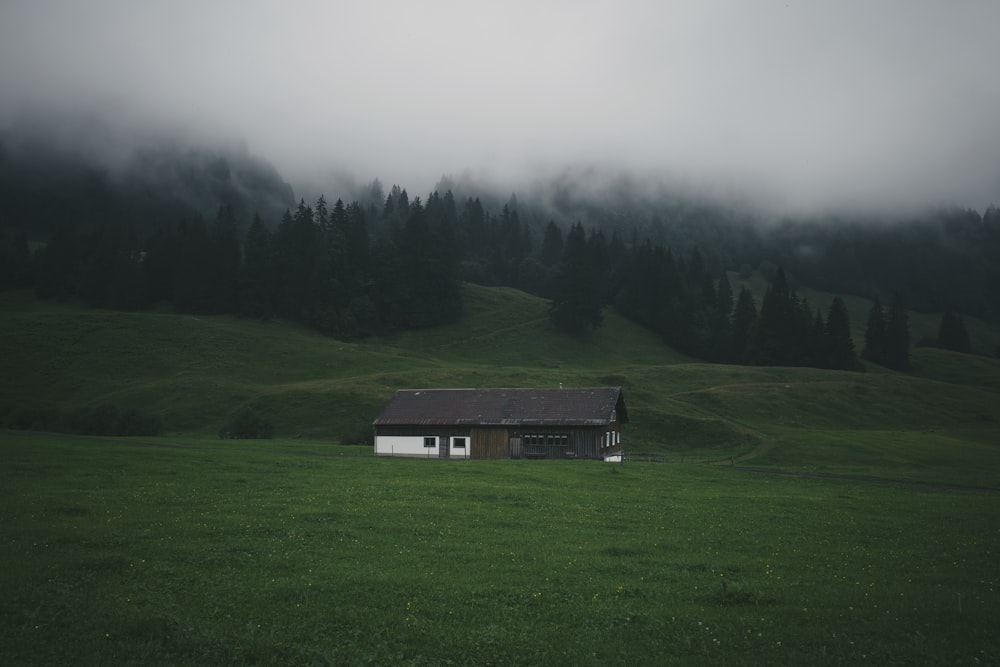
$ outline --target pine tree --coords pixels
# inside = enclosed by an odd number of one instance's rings
[[[808,342],[808,348],[809,354],[808,365],[823,368],[830,366],[827,341],[828,337],[827,326],[823,318],[821,310],[817,308],[813,320]]]
[[[832,368],[846,370],[856,370],[858,367],[853,340],[851,338],[849,318],[846,306],[843,300],[838,296],[833,299],[828,312],[825,329],[826,351],[826,364]]]
[[[330,216],[326,200],[324,196],[320,195],[314,207],[316,223],[322,231],[329,231],[330,220]]]
[[[268,320],[274,315],[275,262],[272,233],[266,228],[258,214],[254,219],[247,233],[244,245],[244,259],[239,301],[239,312],[245,316]]]
[[[52,298],[63,301],[75,296],[77,288],[83,268],[83,238],[74,222],[67,222],[61,224],[56,228],[45,247],[39,251],[36,263],[36,274],[35,293],[42,299]]]
[[[479,198],[474,199],[470,198],[465,202],[459,222],[460,231],[459,238],[463,240],[462,251],[464,256],[473,255],[483,256],[488,243],[485,237],[486,212]]]
[[[598,293],[601,306],[610,301],[611,297],[606,290],[611,266],[610,255],[605,235],[599,230],[591,230],[587,243],[588,263],[592,270],[591,281]]]
[[[753,297],[746,286],[742,286],[737,300],[732,319],[732,334],[734,361],[741,363],[747,363],[752,330],[757,318],[757,312]]]
[[[586,236],[581,223],[577,223],[571,229],[566,239],[563,257],[557,277],[555,293],[550,305],[549,313],[552,321],[558,329],[567,333],[579,335],[599,326],[603,322],[601,285],[595,278],[599,270],[590,263],[592,255],[588,248]]]
[[[909,325],[907,312],[903,305],[902,299],[898,294],[894,294],[891,301],[886,322],[886,342],[885,365],[889,368],[896,370],[905,371],[910,369],[910,342]]]
[[[717,299],[717,306],[720,314],[724,317],[728,319],[733,312],[734,302],[732,288],[727,276],[726,272],[723,272],[718,284]]]
[[[343,224],[343,237],[345,245],[344,258],[346,263],[345,276],[345,282],[352,293],[360,292],[367,281],[369,273],[369,246],[370,242],[365,212],[357,203],[353,203],[344,209]],[[334,208],[335,213],[334,220],[340,219],[340,214],[336,212],[344,205],[339,199]]]
[[[103,225],[91,235],[92,242],[88,244],[89,250],[83,260],[84,265],[78,290],[79,295],[92,307],[132,310],[145,304],[144,283],[137,239],[133,226],[111,222]]]
[[[731,287],[724,271],[718,283],[718,289],[713,283],[711,292],[703,286],[703,296],[712,298],[711,305],[705,307],[704,314],[708,324],[708,338],[710,342],[708,349],[708,360],[723,363],[733,362],[734,356],[732,326],[730,316],[733,310],[733,300]]]
[[[865,346],[862,354],[863,358],[874,363],[882,365],[886,365],[886,355],[888,344],[886,328],[886,315],[877,296],[876,296],[868,316],[865,335]]]
[[[813,335],[815,328],[814,310],[806,297],[799,298],[794,289],[790,293],[791,306],[789,318],[789,328],[784,334],[787,340],[786,346],[787,354],[781,363],[785,365],[806,366],[817,366],[821,367],[826,365],[825,354],[821,352],[816,354],[814,347],[818,350],[823,348],[823,342],[817,339],[814,346]]]
[[[209,313],[231,313],[237,311],[237,295],[242,257],[233,208],[228,204],[223,204],[219,208],[209,242],[206,272],[209,281],[202,287],[210,296]]]
[[[563,237],[560,228],[556,225],[554,221],[550,220],[546,227],[541,250],[541,261],[545,266],[554,267],[559,261],[562,255],[563,249]]]
[[[14,289],[26,287],[31,284],[31,256],[26,235],[23,230],[13,230],[5,228],[0,221],[0,290],[7,289]]]
[[[402,231],[400,247],[403,251],[403,266],[406,283],[399,292],[405,296],[405,323],[406,327],[421,328],[451,322],[460,317],[462,306],[459,261],[453,228],[444,221],[431,225],[419,196],[409,207],[410,216]]]
[[[778,267],[774,281],[768,288],[763,299],[756,326],[753,332],[752,348],[754,355],[750,362],[762,365],[787,365],[797,354],[797,348],[801,345],[801,341],[795,341],[794,334],[798,305],[788,285],[783,269]]]
[[[406,189],[399,190],[395,185],[392,191],[396,192],[398,190],[398,194],[395,198],[395,206],[397,215],[403,220],[407,220],[411,212],[409,198]]]
[[[941,348],[964,353],[971,353],[972,349],[967,331],[961,316],[953,311],[948,311],[943,314],[940,324],[938,335],[936,341],[936,345]]]
[[[394,220],[396,216],[395,206],[392,191],[390,194],[386,196],[382,211],[382,215],[381,216],[383,220]],[[395,190],[399,186],[393,186]]]
[[[314,211],[301,200],[294,215],[287,210],[274,236],[276,312],[280,315],[307,324],[316,301],[314,278],[322,246],[318,229],[314,223]]]

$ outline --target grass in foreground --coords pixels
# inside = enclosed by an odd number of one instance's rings
[[[584,462],[446,462],[342,456],[345,449],[307,442],[230,443],[190,440],[129,441],[0,433],[0,504],[4,529],[0,550],[0,664],[86,664],[568,664],[996,664],[1000,659],[1000,595],[995,564],[1000,553],[1000,495],[834,480],[784,478],[714,467]]]

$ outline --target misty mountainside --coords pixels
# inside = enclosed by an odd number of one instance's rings
[[[71,222],[86,229],[110,223],[131,225],[143,237],[156,228],[198,216],[211,219],[222,204],[229,205],[240,219],[250,219],[255,214],[274,220],[295,203],[292,188],[271,164],[250,154],[244,145],[216,146],[163,134],[145,134],[131,137],[98,119],[66,116],[55,119],[22,119],[0,132],[0,211],[4,225],[25,230],[33,236],[43,238],[61,224]]]
[[[554,172],[506,198],[488,185],[465,178],[441,178],[435,190],[453,192],[458,201],[474,196],[498,211],[505,205],[517,213],[537,245],[541,245],[548,220],[565,229],[578,222],[630,247],[647,242],[671,250],[675,257],[687,257],[697,248],[707,270],[717,278],[726,270],[743,272],[758,268],[771,279],[780,265],[793,286],[890,301],[895,294],[911,309],[923,312],[955,311],[992,320],[1000,319],[1000,210],[993,204],[981,213],[954,203],[917,209],[902,201],[896,210],[865,211],[846,201],[840,211],[785,214],[749,199],[724,193],[706,194],[682,187],[672,188],[650,177],[581,166]]]
[[[706,300],[720,298],[722,311],[739,290],[722,299],[725,272],[748,276],[757,271],[773,281],[781,269],[792,291],[814,290],[878,300],[923,313],[955,312],[995,322],[1000,316],[1000,211],[992,204],[982,213],[956,205],[917,210],[903,201],[896,212],[864,213],[845,202],[842,211],[791,215],[744,198],[667,184],[651,176],[581,166],[540,173],[515,191],[471,176],[443,177],[426,197],[394,184],[387,192],[378,178],[363,186],[357,177],[328,184],[315,199],[299,197],[275,167],[238,144],[226,147],[163,132],[131,135],[97,118],[24,118],[0,133],[0,229],[21,276],[4,284],[27,287],[33,279],[39,294],[133,308],[169,302],[182,312],[229,312],[258,317],[287,316],[335,335],[348,331],[356,335],[430,326],[459,316],[458,281],[513,287],[547,299],[587,301],[588,314],[569,312],[571,325],[600,326],[600,308],[612,307],[655,329],[668,330],[708,309]],[[51,250],[29,270],[27,252],[17,233]],[[685,338],[704,341],[707,323],[683,327]],[[449,301],[435,311],[434,295],[448,295]],[[424,290],[417,275],[436,286]]]

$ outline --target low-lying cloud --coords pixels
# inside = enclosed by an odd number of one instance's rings
[[[990,0],[955,3],[896,0],[880,2],[713,1],[551,2],[198,2],[147,3],[8,0],[0,6],[0,113],[7,122],[28,107],[98,113],[125,127],[159,126],[227,141],[245,140],[253,152],[272,160],[291,181],[320,184],[329,174],[345,172],[426,193],[445,174],[471,173],[517,187],[541,174],[580,164],[630,172],[717,193],[754,196],[785,208],[896,206],[950,203],[981,209],[1000,200],[1000,79],[994,71],[1000,59],[1000,5]]]

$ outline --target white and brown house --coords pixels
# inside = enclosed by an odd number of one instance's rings
[[[536,458],[576,458],[605,459],[621,453],[621,428],[629,420],[621,388],[616,387],[544,389],[516,388],[506,389],[411,389],[398,391],[373,422],[375,455],[432,458],[507,459]]]

